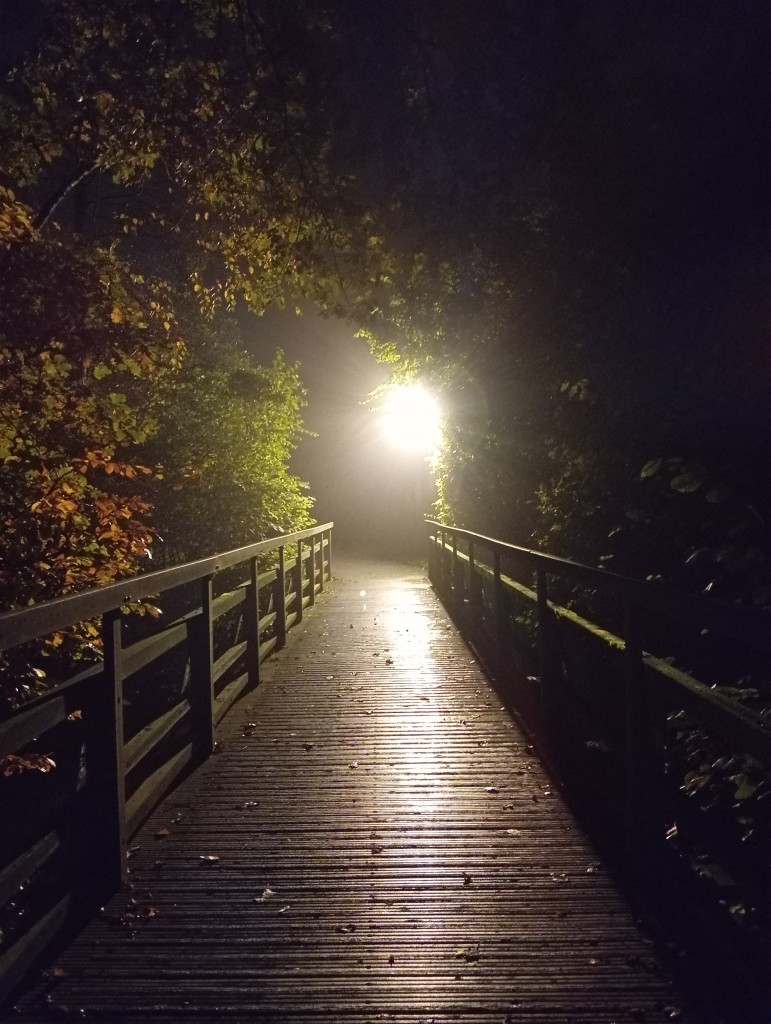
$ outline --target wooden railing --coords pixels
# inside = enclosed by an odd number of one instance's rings
[[[284,643],[288,630],[302,621],[304,608],[312,604],[331,576],[331,523],[23,609],[0,615],[0,651],[34,640],[81,622],[100,618],[104,660],[19,709],[0,723],[0,755],[52,752],[57,767],[49,774],[29,772],[0,779],[0,997],[7,995],[68,924],[76,923],[125,879],[132,835],[165,793],[214,751],[214,727],[238,697],[259,684],[261,662]],[[184,611],[175,620],[131,644],[125,637],[137,619],[120,611],[126,603],[151,597],[156,604]]]
[[[430,521],[429,573],[435,589],[496,680],[500,692],[522,719],[575,807],[594,828],[595,838],[637,882],[678,896],[691,885],[699,912],[714,903],[714,917],[728,920],[740,942],[752,931],[753,920],[771,922],[771,877],[767,857],[770,841],[768,804],[756,801],[771,785],[771,721],[730,696],[724,678],[704,682],[678,665],[670,645],[685,636],[683,665],[691,652],[708,646],[699,668],[712,673],[709,652],[724,652],[739,665],[745,651],[759,679],[770,680],[771,618],[762,609],[726,604],[575,563]],[[721,753],[704,771],[714,771],[714,788],[733,786],[759,824],[757,833],[741,824],[742,812],[711,815],[696,791],[703,779],[691,775],[711,749]],[[603,629],[588,618],[599,608],[612,623]],[[768,781],[751,793],[752,785],[763,777]],[[581,607],[582,615],[565,606]]]

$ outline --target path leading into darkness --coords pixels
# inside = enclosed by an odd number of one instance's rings
[[[336,580],[280,654],[264,665],[264,683],[229,714],[220,731],[220,751],[158,809],[132,844],[131,882],[56,963],[46,990],[24,997],[13,1020],[30,1023],[61,1018],[106,1022],[328,1022],[608,1024],[694,1022],[671,989],[624,902],[532,753],[527,740],[504,710],[419,569],[385,563],[335,561]]]

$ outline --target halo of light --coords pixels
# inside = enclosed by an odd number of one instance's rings
[[[429,454],[437,448],[441,435],[441,417],[438,402],[425,388],[417,384],[395,386],[390,389],[381,409],[381,426],[386,437],[392,445],[404,451],[419,454]]]

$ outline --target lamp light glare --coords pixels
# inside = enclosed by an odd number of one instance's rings
[[[420,385],[403,385],[394,388],[390,391],[382,407],[381,422],[384,433],[392,445],[404,451],[419,454],[429,454],[437,448],[441,435],[441,418],[437,400]]]

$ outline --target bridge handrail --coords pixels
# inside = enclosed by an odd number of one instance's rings
[[[766,921],[771,910],[768,863],[763,844],[763,804],[742,803],[768,791],[763,780],[771,764],[771,719],[731,695],[737,688],[708,682],[742,663],[761,680],[766,673],[771,617],[762,610],[733,605],[630,578],[429,520],[429,575],[438,595],[495,680],[497,689],[526,726],[553,773],[585,821],[593,825],[595,840],[621,871],[630,873],[636,893],[646,892],[654,904],[684,907],[685,937],[693,921],[711,921],[716,952],[733,943],[756,965],[759,955],[748,946],[750,929],[738,931],[731,907]],[[564,606],[552,581],[555,576],[588,586],[590,597],[611,597],[592,606],[610,614],[613,633]],[[707,648],[682,651],[684,663],[699,666],[695,673],[671,664],[672,624],[694,624],[693,638],[707,632]],[[745,841],[758,831],[759,845]],[[649,652],[665,641],[669,650]],[[738,637],[747,647],[739,654]],[[732,819],[725,802],[734,806]]]
[[[765,800],[771,757],[771,718],[735,697],[743,692],[728,684],[748,672],[759,681],[767,678],[771,633],[771,617],[765,610],[733,604],[578,563],[429,519],[429,578],[478,657],[491,672],[501,696],[517,714],[602,851],[630,881],[635,898],[641,898],[668,934],[686,947],[698,932],[697,955],[724,966],[726,949],[737,950],[731,967],[754,985],[767,967],[762,923],[771,919]],[[559,578],[584,587],[591,616],[601,609],[613,633],[564,606],[565,587],[556,585]],[[689,670],[671,664],[682,625],[697,643],[676,653]]]
[[[202,559],[128,578],[109,584],[0,614],[0,651],[108,612],[117,610],[126,602],[140,600],[210,575],[276,549],[281,545],[289,545],[331,530],[333,526],[332,522],[269,539]]]
[[[194,561],[0,615],[0,651],[100,616],[104,659],[0,719],[0,756],[12,772],[30,752],[57,751],[53,780],[30,770],[15,778],[0,778],[0,908],[18,899],[32,901],[19,934],[0,935],[0,1001],[4,1000],[65,928],[82,923],[94,907],[126,878],[130,838],[161,798],[215,750],[214,727],[237,699],[259,685],[262,661],[284,645],[288,630],[302,622],[304,608],[312,605],[331,577],[331,538],[333,524],[329,522]],[[193,609],[143,639],[126,643],[122,607],[129,601],[158,596],[183,585],[191,586]],[[125,735],[124,684],[133,677],[136,693],[146,696],[148,679],[157,689],[166,656],[180,658],[187,667],[181,684],[177,676],[158,707],[146,706],[131,724],[131,735]],[[245,579],[217,595],[212,584],[217,573],[242,564]],[[274,552],[275,564],[266,569],[263,556]]]
[[[771,652],[771,615],[762,609],[736,605],[650,581],[637,579],[496,539],[462,528],[450,526],[433,520],[426,520],[426,524],[443,534],[488,547],[494,552],[511,555],[527,561],[531,568],[610,590],[620,597],[632,601],[636,605],[694,625],[707,626],[723,635],[745,642],[760,650]]]

